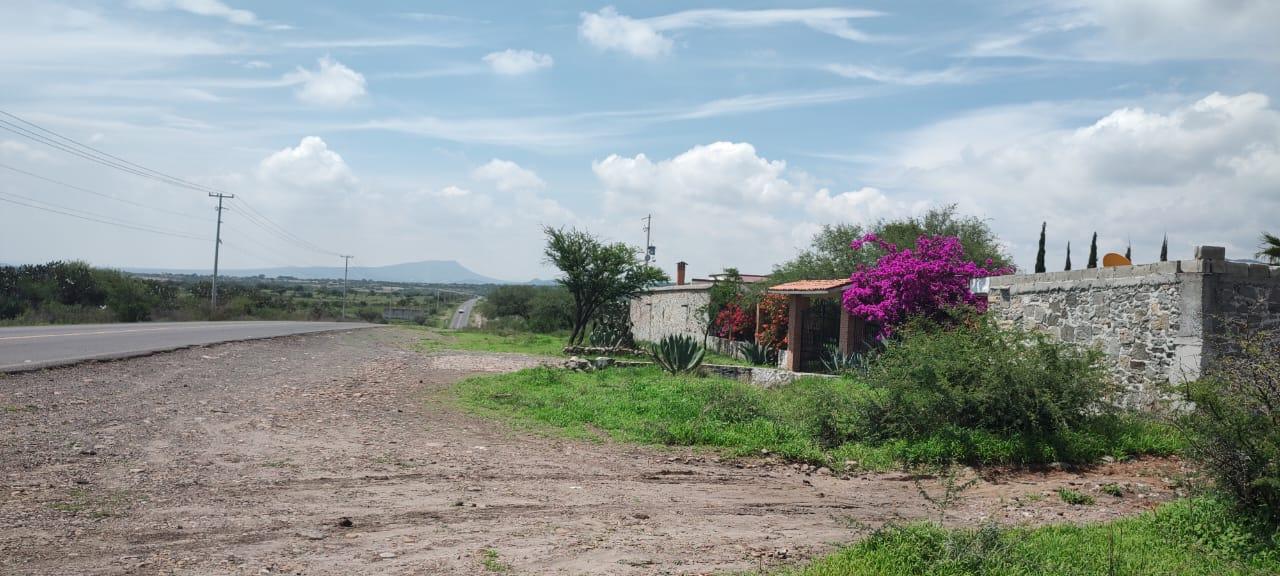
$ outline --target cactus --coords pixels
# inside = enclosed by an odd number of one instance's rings
[[[705,349],[699,345],[696,339],[683,335],[668,335],[658,342],[650,345],[649,350],[656,363],[667,372],[672,374],[689,373],[696,371],[702,363],[705,355]]]

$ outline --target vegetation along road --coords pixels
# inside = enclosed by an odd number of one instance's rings
[[[461,409],[455,385],[471,376],[515,371],[558,360],[518,354],[425,348],[423,329],[385,327],[222,344],[110,362],[0,375],[0,563],[0,574],[462,574],[504,571],[521,574],[692,574],[775,568],[827,552],[886,523],[940,516],[919,490],[939,494],[941,480],[897,471],[831,471],[760,456],[736,458],[705,449],[628,444],[607,437],[568,438]],[[1133,514],[1173,498],[1177,461],[1142,459],[1106,464],[1081,472],[988,469],[945,514],[945,525],[974,525],[984,518],[1021,525],[1105,520]],[[1072,505],[1053,494],[1115,484],[1140,493],[1122,498],[1102,495],[1094,506]]]
[[[27,370],[78,362],[83,360],[120,358],[185,347],[231,341],[274,337],[297,334],[367,327],[373,325],[332,322],[248,321],[244,322],[204,322],[74,325],[0,328],[0,372]]]

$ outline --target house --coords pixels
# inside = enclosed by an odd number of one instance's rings
[[[824,369],[823,360],[834,350],[846,355],[862,352],[866,349],[869,338],[868,326],[866,322],[849,314],[841,305],[841,294],[851,283],[849,278],[824,280],[803,280],[780,284],[769,289],[769,293],[784,296],[788,299],[788,327],[787,336],[788,350],[779,359],[779,367],[796,372],[818,372]]]

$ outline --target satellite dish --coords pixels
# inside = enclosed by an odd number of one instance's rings
[[[1120,254],[1116,253],[1108,253],[1103,256],[1102,263],[1103,267],[1127,266],[1132,265],[1131,261]]]

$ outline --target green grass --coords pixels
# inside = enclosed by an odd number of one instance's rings
[[[454,388],[462,405],[492,415],[544,426],[565,435],[597,439],[602,433],[615,440],[650,444],[713,447],[732,455],[775,454],[786,459],[826,465],[833,468],[890,469],[906,464],[928,464],[959,461],[982,464],[1015,464],[1045,461],[1091,462],[1106,455],[1120,458],[1143,454],[1166,455],[1181,449],[1175,432],[1166,426],[1132,416],[1097,418],[1089,430],[1075,430],[1053,443],[998,436],[987,431],[946,428],[922,439],[875,442],[859,438],[859,431],[870,427],[861,418],[879,391],[850,379],[804,378],[790,385],[767,390],[723,378],[668,375],[652,367],[579,373],[547,368],[537,368],[508,374],[471,378]]]
[[[883,528],[857,544],[808,565],[780,573],[790,576],[937,575],[1031,576],[1041,574],[1068,575],[1257,575],[1280,573],[1280,534],[1235,518],[1225,502],[1209,497],[1174,502],[1142,515],[1109,522],[1081,526],[1059,525],[1029,529],[988,526],[966,529],[945,529],[929,522]]]
[[[1059,488],[1057,491],[1059,498],[1065,503],[1072,505],[1094,505],[1095,499],[1091,496],[1072,489],[1064,488]]]
[[[481,552],[481,563],[487,571],[499,573],[509,571],[511,566],[501,561],[498,552],[493,549],[483,549]]]
[[[568,338],[568,333],[545,334],[525,332],[495,332],[469,329],[463,330],[449,330],[427,329],[430,336],[422,341],[421,348],[425,350],[457,350],[518,353],[545,356],[565,356],[562,352]],[[749,365],[746,361],[713,352],[707,351],[703,362],[708,364]],[[648,357],[618,356],[623,359],[648,360]]]
[[[423,339],[421,345],[424,350],[457,350],[518,353],[545,356],[561,356],[568,336],[563,334],[507,333],[488,332],[472,330],[429,330],[430,336]]]

